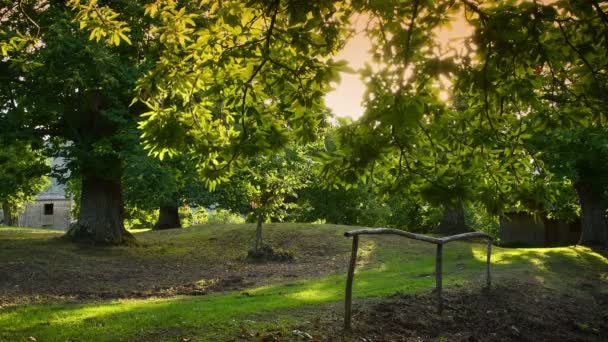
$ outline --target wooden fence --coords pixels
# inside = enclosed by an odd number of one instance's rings
[[[347,237],[352,237],[352,248],[350,261],[347,276],[345,299],[345,317],[344,326],[345,330],[351,330],[352,304],[352,287],[358,250],[359,235],[395,235],[402,236],[407,238],[431,243],[436,245],[436,263],[435,272],[436,284],[437,306],[438,313],[442,313],[443,309],[442,284],[443,245],[453,241],[474,238],[484,238],[488,239],[487,246],[486,285],[489,290],[491,283],[491,275],[490,271],[491,257],[492,237],[487,234],[479,232],[473,232],[460,234],[439,238],[423,235],[395,229],[385,228],[377,228],[373,229],[364,229],[349,231],[344,234]]]

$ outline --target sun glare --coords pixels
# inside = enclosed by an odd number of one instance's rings
[[[334,90],[328,93],[325,98],[326,104],[333,112],[337,117],[350,117],[356,120],[363,115],[364,110],[362,102],[366,87],[364,83],[360,78],[358,74],[342,73],[340,83],[336,85]],[[373,65],[372,58],[370,54],[371,44],[369,40],[365,35],[364,30],[367,20],[362,14],[353,19],[353,24],[357,33],[349,40],[342,51],[337,55],[336,59],[343,59],[349,61],[351,68],[358,70],[364,67],[366,63]],[[466,21],[464,17],[464,13],[460,13],[453,16],[450,24],[440,28],[435,34],[442,45],[442,52],[447,51],[450,47],[455,48],[464,47],[463,40],[472,33],[473,29]],[[445,101],[449,100],[450,96],[449,91],[443,90],[439,93],[440,98]],[[444,90],[446,87],[445,80],[442,80]]]

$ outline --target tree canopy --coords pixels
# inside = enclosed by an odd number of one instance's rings
[[[136,101],[146,104],[148,110],[142,114],[140,125],[145,148],[162,159],[165,154],[172,155],[186,151],[197,156],[199,169],[211,188],[230,175],[232,166],[239,156],[251,156],[283,146],[292,138],[309,140],[315,136],[319,125],[327,115],[322,97],[329,89],[329,82],[337,79],[339,71],[344,70],[346,62],[335,62],[330,57],[342,44],[349,12],[348,7],[341,2],[327,1],[308,2],[292,1],[202,1],[198,3],[174,1],[156,1],[143,6],[145,15],[153,21],[146,34],[159,43],[159,55],[151,60],[153,67],[138,80]],[[77,18],[82,28],[89,30],[92,38],[112,44],[131,43],[127,35],[130,30],[130,23],[122,18],[124,14],[113,8],[111,1],[103,7],[95,1],[71,1],[72,7],[78,11]]]
[[[161,159],[167,154],[188,153],[195,158],[197,169],[210,188],[227,179],[238,160],[284,146],[290,139],[307,140],[312,138],[326,115],[323,96],[346,63],[332,61],[331,56],[342,43],[349,12],[343,4],[334,2],[258,1],[191,2],[187,1],[47,1],[31,0],[3,7],[2,18],[8,23],[0,33],[3,75],[3,98],[7,107],[0,115],[3,127],[13,127],[21,139],[41,139],[47,135],[56,146],[63,146],[71,175],[83,179],[79,221],[70,235],[107,243],[122,243],[124,235],[121,179],[133,125],[139,122],[145,149]]]
[[[47,136],[57,146],[67,146],[68,167],[82,178],[82,206],[78,233],[111,243],[123,240],[121,179],[133,128],[138,124],[144,148],[159,159],[188,153],[209,189],[229,180],[236,169],[253,169],[248,160],[280,150],[290,142],[309,142],[317,135],[329,115],[322,98],[342,71],[349,70],[346,62],[332,59],[351,33],[350,20],[353,14],[369,19],[364,30],[372,45],[373,62],[359,71],[367,89],[363,101],[366,111],[361,119],[338,128],[335,149],[325,154],[324,177],[338,185],[371,183],[388,193],[402,190],[434,205],[453,206],[469,201],[482,202],[490,213],[497,214],[521,201],[521,189],[551,173],[554,183],[571,184],[576,190],[583,213],[582,244],[608,244],[604,178],[591,172],[604,164],[591,153],[603,150],[606,120],[608,16],[603,2],[578,0],[532,1],[411,0],[300,1],[296,0],[248,1],[158,1],[72,0],[67,2],[30,0],[4,7],[0,15],[7,24],[0,33],[2,80],[0,124],[21,139],[40,139]],[[462,17],[473,31],[455,46],[442,43],[438,31],[456,17]],[[558,151],[560,142],[580,147],[581,155],[562,163],[554,161],[569,155]]]
[[[468,198],[480,199],[491,212],[499,213],[516,202],[516,189],[535,173],[548,171],[537,149],[532,149],[531,138],[559,131],[597,129],[606,125],[607,52],[606,48],[608,24],[605,5],[592,1],[557,1],[550,3],[531,1],[487,1],[480,4],[472,1],[413,1],[405,3],[398,1],[354,1],[356,10],[371,17],[366,32],[371,41],[375,66],[369,65],[360,72],[368,88],[364,101],[366,112],[360,120],[342,128],[339,151],[328,158],[325,173],[339,183],[372,177],[388,185],[406,186],[431,199],[436,196],[440,201]],[[605,206],[596,195],[584,201],[579,190],[579,201],[582,207],[594,202],[593,217],[584,215],[582,242],[588,244],[606,244]],[[453,16],[462,16],[474,31],[459,46],[449,48],[442,44],[436,33]],[[570,173],[572,184],[580,183],[582,173]],[[587,180],[601,187],[599,178]],[[450,96],[447,101],[441,97],[442,91]],[[592,149],[584,152],[593,160]]]
[[[49,162],[40,149],[35,149],[30,145],[20,142],[16,142],[11,144],[1,144],[0,147],[0,178],[0,202],[3,211],[4,223],[8,225],[12,225],[16,223],[16,216],[18,213],[18,209],[49,185],[49,181],[46,176],[50,171]]]

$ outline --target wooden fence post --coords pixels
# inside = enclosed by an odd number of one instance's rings
[[[346,331],[351,331],[351,321],[352,313],[351,309],[352,299],[352,287],[357,256],[358,248],[358,242],[359,236],[354,234],[353,238],[352,245],[351,257],[348,270],[346,287],[345,300],[345,310],[344,327]]]
[[[491,259],[492,243],[492,239],[488,239],[487,248],[487,256],[486,275],[486,286],[489,291],[491,287]]]
[[[492,239],[490,235],[479,232],[472,232],[460,234],[439,238],[422,235],[400,230],[388,228],[377,228],[373,229],[369,229],[361,229],[345,232],[344,237],[353,237],[351,256],[347,277],[345,300],[345,308],[344,327],[346,331],[351,331],[352,307],[352,289],[356,264],[358,248],[358,239],[359,235],[376,235],[393,234],[416,240],[424,241],[424,242],[436,244],[436,263],[435,268],[437,300],[437,310],[440,315],[443,311],[442,282],[443,276],[442,272],[443,256],[443,245],[453,241],[479,237],[488,238],[487,250],[486,283],[488,290],[491,286],[491,259]]]
[[[437,244],[436,253],[436,268],[435,272],[436,278],[436,282],[437,304],[437,309],[439,314],[441,314],[443,310],[442,289],[442,258],[443,244],[439,243],[441,244]]]

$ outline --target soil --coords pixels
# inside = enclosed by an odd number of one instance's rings
[[[139,247],[95,248],[74,245],[59,239],[0,239],[0,306],[37,302],[82,302],[121,298],[168,297],[178,295],[204,295],[210,292],[241,289],[269,283],[291,282],[295,279],[345,272],[350,246],[340,230],[333,232],[335,238],[320,239],[318,234],[301,235],[297,240],[290,233],[269,224],[268,237],[273,246],[294,252],[295,258],[290,262],[249,263],[246,259],[246,247],[250,239],[237,230],[222,230],[201,236],[193,235],[196,231],[183,230],[150,232],[137,238],[141,243]],[[386,298],[354,301],[353,330],[351,334],[343,334],[343,303],[313,306],[314,313],[298,312],[305,322],[288,330],[251,332],[245,329],[233,335],[235,339],[270,341],[452,341],[608,341],[608,296],[602,278],[582,278],[574,288],[550,289],[535,281],[514,280],[510,278],[496,279],[496,286],[486,293],[478,288],[444,288],[444,311],[442,315],[436,314],[436,296],[432,294],[399,294]],[[386,247],[393,240],[381,239],[379,243]]]
[[[273,246],[265,245],[258,250],[252,249],[248,251],[247,260],[251,262],[289,262],[294,260],[293,256],[290,252],[286,251],[277,250],[272,247]]]
[[[494,288],[490,291],[462,289],[444,292],[444,312],[440,316],[436,311],[436,296],[432,294],[397,294],[387,299],[356,302],[352,323],[353,327],[352,333],[346,334],[342,331],[343,321],[341,310],[336,308],[332,314],[313,321],[310,325],[294,327],[291,333],[258,334],[260,341],[306,340],[323,341],[519,341],[608,341],[608,294],[596,292],[579,293],[575,296],[546,288],[539,284],[514,282]]]
[[[221,230],[201,237],[193,234],[190,229],[153,231],[138,235],[139,246],[126,247],[108,247],[84,245],[77,245],[55,237],[0,240],[0,307],[34,303],[54,303],[87,302],[120,298],[168,297],[178,295],[203,295],[213,292],[235,290],[273,283],[282,283],[329,274],[344,272],[349,250],[346,239],[340,238],[341,232],[335,232],[338,238],[320,242],[316,235],[303,236],[295,242],[291,234],[269,224],[267,230],[268,241],[280,251],[289,251],[294,253],[293,260],[276,262],[251,262],[246,259],[249,237],[242,234],[241,228]]]

